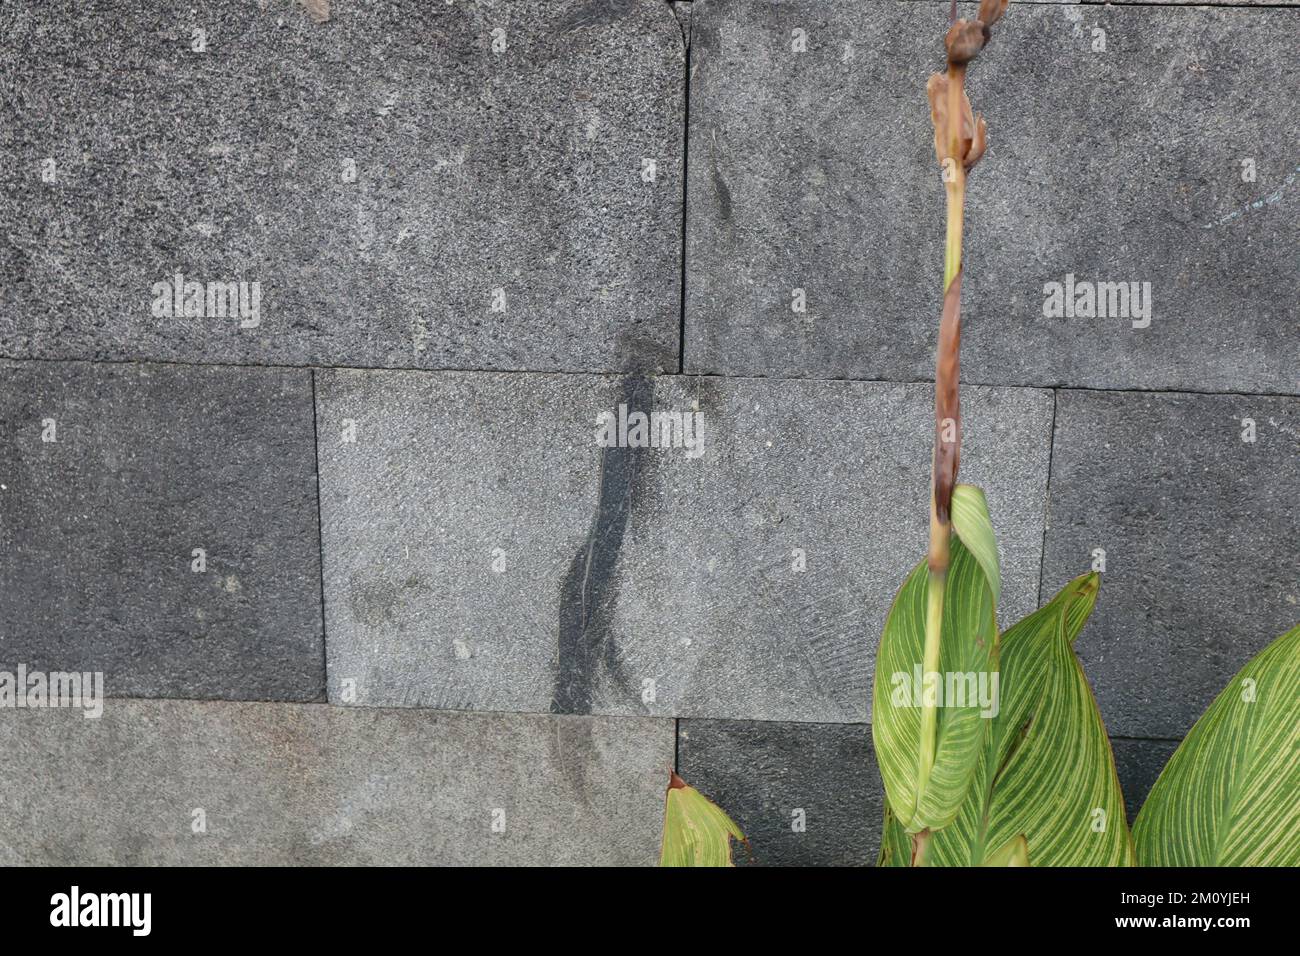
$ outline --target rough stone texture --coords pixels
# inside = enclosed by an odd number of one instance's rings
[[[690,19],[692,7],[690,0],[672,0],[670,5],[682,28],[684,39],[689,48],[690,39]]]
[[[1206,4],[1197,0],[1107,0],[1107,2],[1119,5],[1132,4],[1147,6],[1156,5],[1181,6],[1267,6],[1272,7],[1297,5],[1297,0],[1217,0],[1212,4]],[[1079,0],[1015,0],[1022,6],[1033,4],[1078,5]],[[906,2],[942,4],[946,10],[950,0],[906,0]],[[964,16],[973,16],[969,12]],[[1090,4],[1096,0],[1088,0]]]
[[[872,749],[869,725],[687,720],[680,723],[678,738],[678,771],[686,781],[723,807],[736,821],[750,841],[750,854],[741,846],[734,852],[737,865],[845,866],[874,864],[878,854],[885,795]],[[803,832],[795,831],[796,820],[804,826]]]
[[[88,720],[73,711],[0,711],[0,744],[6,767],[0,786],[0,864],[115,865],[336,865],[647,864],[657,861],[667,769],[673,763],[672,721],[364,710],[312,705],[109,701],[101,720]],[[195,808],[205,811],[206,833],[193,833]],[[495,810],[504,810],[504,832],[492,832]]]
[[[1134,821],[1146,798],[1162,770],[1178,746],[1177,742],[1171,741],[1112,739],[1111,743],[1118,774],[1125,798],[1126,810],[1130,824]]]
[[[263,364],[593,370],[677,368],[679,348],[684,46],[678,22],[662,0],[519,0],[450,4],[417,0],[334,3],[324,24],[289,2],[112,3],[95,7],[72,0],[5,5],[0,18],[0,354],[13,357],[122,358]],[[196,280],[261,282],[260,326],[243,329],[235,318],[154,318],[154,285],[177,273]],[[643,159],[655,160],[655,180],[643,182]],[[194,52],[195,29],[205,31],[206,52]],[[54,182],[42,181],[45,160],[54,160]],[[493,52],[495,30],[504,30],[505,50]],[[492,310],[497,289],[504,290],[505,312]],[[355,163],[355,181],[345,181],[348,160]]]
[[[317,494],[310,372],[289,370],[1,362],[0,378],[0,669],[101,671],[111,696],[310,700],[323,697],[324,674]],[[195,548],[206,550],[206,571],[192,571]]]
[[[1043,597],[1091,564],[1094,549],[1104,549],[1106,564],[1096,611],[1075,646],[1095,689],[1108,729],[1119,736],[1180,739],[1241,666],[1300,618],[1300,523],[1294,503],[1300,493],[1300,400],[1254,396],[1153,395],[1061,391],[1058,396],[1043,577]],[[1255,420],[1255,443],[1243,443],[1243,417]]]
[[[1297,393],[1300,346],[1293,305],[1300,293],[1300,219],[1287,213],[1300,186],[1292,116],[1282,105],[1300,97],[1293,61],[1300,11],[1017,4],[971,73],[972,102],[988,119],[990,150],[972,176],[965,257],[963,371],[969,382]],[[700,0],[692,5],[685,370],[689,371],[909,380],[931,377],[940,300],[944,204],[924,93],[926,75],[940,67],[946,4]],[[1123,318],[1044,318],[1044,285],[1069,275],[1088,281],[1151,282],[1152,322],[1142,330]],[[792,312],[792,289],[805,290],[807,313]],[[796,28],[807,32],[807,53],[790,50]],[[1106,31],[1106,52],[1092,52],[1094,27]],[[1256,181],[1241,181],[1246,158],[1254,160]]]
[[[932,391],[929,387],[863,383],[664,377],[642,382],[583,376],[337,371],[317,375],[330,699],[335,702],[452,708],[824,721],[866,721],[875,642],[896,589],[925,549]],[[1035,606],[1052,398],[1036,390],[971,388],[965,399],[964,479],[986,488],[1003,547],[1004,621],[1010,622]],[[692,460],[683,449],[598,449],[595,417],[621,403],[636,409],[700,411],[704,452]],[[348,418],[358,423],[356,443],[342,441]],[[802,549],[806,572],[793,571]]]

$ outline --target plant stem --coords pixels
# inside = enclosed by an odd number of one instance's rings
[[[956,482],[960,449],[959,381],[961,256],[966,172],[960,160],[955,158],[945,169],[947,217],[943,290],[943,308],[937,350],[935,397],[935,438],[932,475],[926,616],[922,671],[922,703],[917,781],[918,801],[925,792],[935,761],[937,746],[937,702],[933,691],[927,693],[926,684],[937,678],[941,661],[941,639],[944,599],[950,556],[951,521],[950,514],[951,493]],[[951,157],[963,157],[962,140],[964,66],[948,64],[946,139]]]
[[[928,827],[913,835],[912,867],[921,867],[926,865],[927,852],[932,832]]]

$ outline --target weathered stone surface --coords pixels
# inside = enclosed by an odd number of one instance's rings
[[[1130,823],[1134,821],[1146,798],[1163,768],[1179,745],[1172,741],[1124,739],[1112,739],[1111,743],[1117,771],[1124,794],[1127,815]]]
[[[449,708],[823,721],[866,721],[874,647],[894,592],[925,549],[932,403],[930,387],[865,383],[665,377],[642,381],[580,376],[334,371],[317,374],[330,697],[334,702]],[[986,488],[1004,552],[1004,621],[1012,621],[1035,606],[1052,399],[1036,390],[971,388],[965,398],[964,479]],[[597,448],[596,415],[619,407],[698,414],[699,448]],[[344,441],[352,421],[356,442]]]
[[[1096,549],[1104,549],[1105,565],[1097,607],[1075,646],[1094,687],[1109,731],[1121,736],[1180,739],[1242,665],[1300,618],[1300,521],[1294,504],[1300,491],[1300,400],[1286,398],[1060,391],[1058,399],[1043,577],[1043,597],[1092,564]],[[1241,419],[1252,419],[1255,442],[1242,441],[1250,426]]]
[[[14,357],[119,358],[264,364],[593,370],[677,368],[679,348],[684,49],[680,27],[662,0],[499,0],[469,4],[402,0],[332,4],[330,20],[318,24],[297,4],[235,2],[88,5],[71,0],[0,9],[0,222],[0,354]],[[239,318],[154,316],[155,286],[178,273],[191,280],[260,282],[259,325],[244,329]]]
[[[1297,0],[1215,0],[1214,6],[1281,6],[1296,5]],[[1147,6],[1158,5],[1179,6],[1183,5],[1204,7],[1209,5],[1195,0],[1111,0],[1115,5],[1134,4]],[[1029,3],[1039,4],[1078,5],[1080,0],[1020,0],[1023,6]],[[907,2],[941,4],[947,9],[949,0],[904,0]],[[968,17],[974,15],[970,13],[963,13]]]
[[[688,47],[690,38],[690,19],[692,7],[690,0],[672,0],[670,5],[682,28],[684,39]]]
[[[308,371],[44,362],[1,362],[0,378],[0,670],[101,672],[110,696],[315,700],[325,693],[312,390]]]
[[[664,720],[456,714],[335,708],[322,705],[109,701],[100,720],[88,720],[70,710],[0,711],[0,741],[7,769],[0,779],[0,864],[117,865],[645,864],[657,862],[666,771],[673,759],[673,722]],[[199,809],[207,832],[195,833]]]
[[[795,866],[846,866],[874,864],[878,853],[884,807],[884,792],[871,744],[870,727],[864,724],[823,724],[702,720],[682,720],[678,736],[678,771],[685,780],[726,810],[746,834],[752,852],[736,847],[735,858],[738,865]]]
[[[1292,115],[1278,105],[1300,97],[1293,52],[1300,11],[1017,4],[971,71],[971,102],[987,116],[990,147],[971,179],[965,256],[963,372],[974,383],[1295,393],[1300,390],[1300,335],[1293,310],[1300,293],[1300,220],[1286,211],[1300,185]],[[944,202],[924,91],[927,74],[941,67],[947,4],[699,0],[692,10],[685,364],[686,371],[909,380],[932,378],[940,299]],[[1150,283],[1151,325],[1134,329],[1133,318],[1046,318],[1045,285],[1081,281]],[[792,311],[801,288],[807,312]]]

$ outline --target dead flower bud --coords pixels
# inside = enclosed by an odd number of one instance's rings
[[[1008,8],[1009,0],[981,0],[977,19],[983,24],[983,34],[986,42],[989,36],[989,29],[1002,18]]]
[[[965,65],[978,54],[985,44],[984,25],[981,21],[960,19],[953,23],[944,39],[948,60],[952,65]]]

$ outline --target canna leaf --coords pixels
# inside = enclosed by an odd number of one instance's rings
[[[997,546],[984,492],[980,488],[970,485],[960,484],[955,487],[951,501],[951,517],[953,528],[966,547],[978,560],[988,580],[995,607],[1000,597],[1000,576]]]
[[[1146,866],[1300,866],[1300,630],[1299,626],[1282,635],[1250,661],[1217,697],[1184,740],[1161,773],[1135,823],[1134,832],[1139,860]]]
[[[997,850],[988,854],[982,866],[991,867],[1026,867],[1030,866],[1027,841],[1024,835],[1018,835]]]
[[[988,747],[978,769],[972,797],[952,826],[933,835],[926,857],[929,865],[987,865],[1015,839],[1024,836],[1029,858],[1034,866],[1123,866],[1135,861],[1108,735],[1072,645],[1094,607],[1099,587],[1099,575],[1087,573],[1071,582],[1046,605],[1007,630],[1002,636],[998,715],[992,721]]]
[[[745,838],[740,829],[727,814],[671,771],[666,799],[660,867],[733,867],[731,838],[744,842]]]
[[[893,815],[886,800],[880,849],[876,866],[881,867],[907,867],[911,865],[912,849],[911,838]]]
[[[936,748],[933,770],[923,786],[919,778],[922,698],[930,684],[922,672],[928,569],[922,560],[903,583],[886,621],[877,657],[873,697],[872,736],[889,806],[896,821],[908,834],[943,827],[956,817],[972,781],[986,742],[988,721],[983,716],[978,693],[967,693],[971,682],[990,682],[997,670],[996,577],[991,581],[984,564],[991,558],[996,576],[996,549],[982,494],[963,494],[963,530],[951,538],[951,562],[945,583],[938,690]]]

